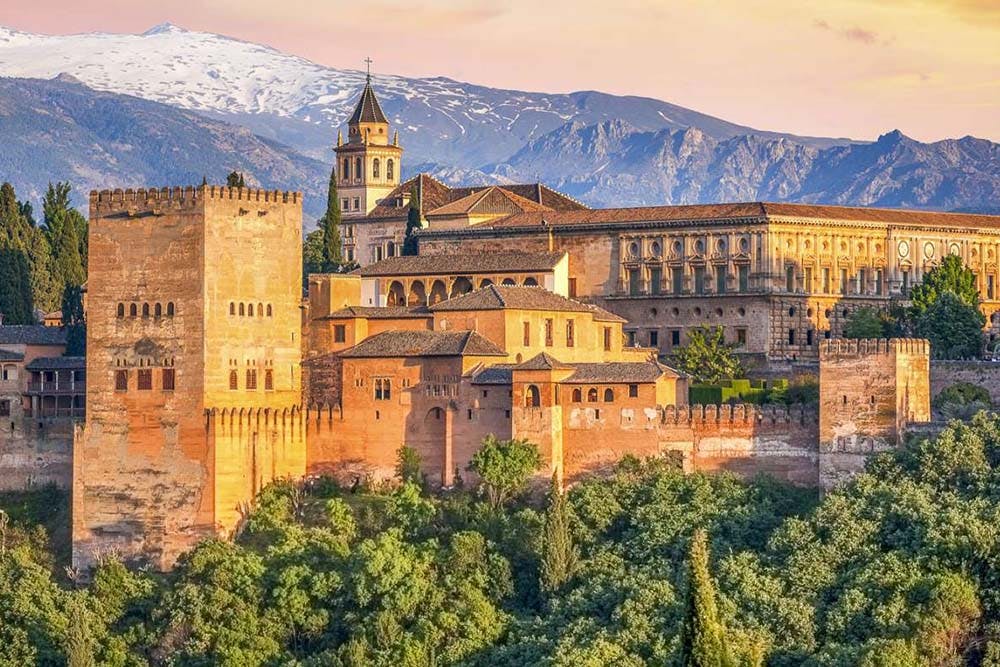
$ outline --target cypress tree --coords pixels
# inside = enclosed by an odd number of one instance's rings
[[[707,532],[702,528],[695,532],[691,542],[689,558],[689,574],[687,594],[687,611],[681,638],[681,664],[685,667],[735,667],[725,642],[725,630],[718,617],[714,587],[709,572],[709,553]]]
[[[579,561],[579,553],[573,541],[569,523],[569,514],[566,496],[560,490],[557,477],[553,473],[550,490],[549,505],[546,511],[543,538],[543,551],[540,569],[541,589],[550,595],[560,588],[573,576]]]
[[[85,609],[80,601],[75,601],[70,608],[69,621],[67,630],[65,650],[67,667],[93,667],[95,663],[94,658],[94,642],[90,631]]]
[[[336,182],[336,168],[331,170],[329,182],[327,210],[320,222],[323,233],[323,252],[325,265],[324,270],[329,272],[338,270],[343,262],[342,251],[342,241],[340,232],[341,212]]]
[[[52,255],[51,270],[56,283],[54,297],[57,303],[67,285],[80,286],[86,279],[84,256],[86,252],[86,244],[80,240],[81,234],[85,236],[87,231],[86,220],[70,205],[70,183],[61,182],[54,185],[50,183],[43,201],[43,210],[46,236]]]
[[[0,311],[4,316],[4,321],[9,324],[22,324],[34,322],[34,304],[31,277],[31,265],[29,259],[30,241],[32,229],[23,216],[13,188],[9,183],[3,183],[0,187]]]
[[[53,256],[55,271],[63,290],[67,286],[81,286],[85,280],[85,274],[82,261],[76,226],[68,219],[62,226],[53,244]]]
[[[227,177],[226,181],[228,187],[242,188],[246,187],[245,180],[243,173],[233,170]]]
[[[66,329],[67,335],[66,356],[85,356],[86,334],[81,286],[67,285],[64,291],[61,310],[62,316],[62,324]]]
[[[402,254],[405,255],[418,255],[418,240],[415,234],[422,227],[420,210],[421,206],[419,186],[419,178],[411,190],[408,215]]]

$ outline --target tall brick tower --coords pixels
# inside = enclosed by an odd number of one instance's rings
[[[820,343],[819,475],[821,488],[829,489],[863,469],[867,459],[871,454],[892,449],[902,445],[908,424],[931,421],[929,377],[930,343],[923,339],[882,339],[860,340],[835,339]]]
[[[203,186],[199,188],[91,192],[90,199],[87,358],[87,420],[75,437],[73,493],[73,563],[84,568],[103,552],[112,551],[165,568],[199,539],[231,530],[256,491],[271,478],[304,473],[304,452],[297,405],[300,401],[301,193]]]
[[[348,139],[345,144],[340,133],[335,151],[337,160],[338,188],[343,219],[347,220],[366,216],[374,209],[378,202],[399,185],[402,149],[398,143],[398,133],[394,134],[390,144],[389,124],[371,85],[371,76],[369,71],[359,102],[348,122]]]

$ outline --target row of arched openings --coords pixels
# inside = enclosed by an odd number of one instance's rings
[[[272,305],[259,303],[255,305],[252,303],[242,303],[230,302],[229,307],[229,314],[232,316],[240,315],[238,316],[261,317],[273,317],[273,312]]]
[[[540,407],[540,389],[535,385],[528,385],[524,395],[524,403],[525,407]],[[587,390],[587,402],[595,403],[599,400],[600,393],[597,387],[592,387]],[[572,392],[572,402],[579,403],[583,402],[583,392],[581,388],[574,388]],[[613,388],[606,388],[603,393],[603,402],[610,403],[615,399]]]
[[[126,309],[130,318],[136,318],[140,316],[145,319],[152,317],[156,318],[167,317],[173,317],[175,313],[175,307],[173,302],[167,302],[165,306],[158,302],[153,304],[147,303],[131,303],[127,306],[123,303],[118,303],[116,312],[117,318],[122,319],[126,317]]]
[[[364,165],[363,158],[357,157],[354,161],[354,169],[352,174],[350,158],[344,158],[342,169],[342,181],[358,180],[362,179],[364,172]],[[392,181],[395,176],[395,167],[393,158],[386,159],[386,179]],[[380,178],[381,170],[381,163],[380,158],[374,158],[372,162],[371,173],[372,178]]]
[[[390,283],[386,295],[386,306],[414,306],[433,305],[442,301],[464,295],[476,289],[475,284],[470,278],[464,277],[454,279],[450,291],[443,279],[437,279],[432,282],[429,294],[424,282],[419,280],[412,281],[408,293],[402,281],[395,280]],[[524,286],[538,287],[538,281],[533,277],[527,277],[520,283]],[[477,287],[481,289],[494,284],[490,278],[483,278]],[[517,282],[511,278],[506,278],[501,281],[500,286],[517,286]]]

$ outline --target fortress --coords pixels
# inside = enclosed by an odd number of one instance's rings
[[[257,492],[272,479],[332,475],[345,480],[391,477],[402,445],[416,449],[429,484],[455,485],[485,435],[527,439],[539,446],[544,463],[539,480],[555,474],[565,483],[607,470],[623,456],[677,456],[687,471],[766,472],[797,484],[831,488],[862,468],[869,454],[899,446],[913,425],[929,421],[932,392],[973,371],[956,365],[932,366],[926,340],[850,341],[838,339],[843,320],[853,308],[902,296],[944,253],[959,253],[978,273],[988,316],[1000,307],[995,288],[1000,219],[992,217],[777,204],[743,204],[592,210],[539,183],[452,189],[425,175],[400,181],[402,153],[369,82],[337,148],[345,256],[364,265],[354,273],[309,275],[307,299],[302,297],[302,202],[300,193],[211,186],[91,192],[86,370],[49,371],[43,336],[0,336],[0,366],[38,385],[11,381],[0,436],[0,477],[16,488],[48,479],[73,489],[73,564],[84,569],[107,551],[168,569],[182,552],[206,536],[233,534]],[[768,373],[807,368],[820,374],[819,406],[687,405],[688,378],[659,361],[700,324],[716,324]],[[420,212],[419,255],[401,256],[410,204]],[[43,392],[77,392],[67,401]]]

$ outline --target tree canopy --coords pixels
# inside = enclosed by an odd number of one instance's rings
[[[701,326],[688,332],[688,342],[674,350],[673,354],[675,367],[699,382],[715,384],[722,380],[740,377],[743,373],[742,365],[734,352],[735,346],[725,342],[724,331],[721,326],[712,327]]]

